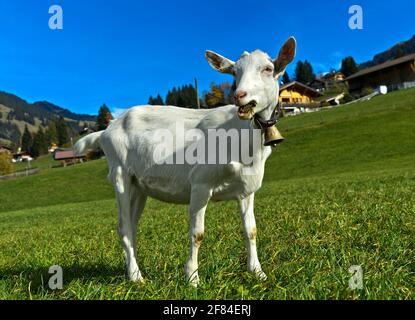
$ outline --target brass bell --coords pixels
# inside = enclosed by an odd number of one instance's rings
[[[280,143],[284,141],[284,139],[274,124],[273,126],[267,127],[265,128],[264,132],[265,140],[264,145],[267,146],[275,146]]]

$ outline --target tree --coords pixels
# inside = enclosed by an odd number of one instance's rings
[[[154,98],[151,96],[149,97],[148,104],[151,105],[164,105],[164,103],[162,98],[159,93],[156,98]]]
[[[31,155],[36,158],[40,156],[40,155],[47,154],[48,150],[48,148],[45,134],[42,128],[43,127],[39,127],[38,131],[35,135],[33,139],[33,143],[31,151]]]
[[[164,105],[164,102],[161,96],[160,95],[159,93],[155,99],[156,105]]]
[[[58,142],[57,140],[59,146],[62,146],[68,143],[70,139],[69,140],[68,127],[66,123],[66,122],[62,116],[60,116],[56,122],[57,138]]]
[[[216,85],[215,83],[211,83],[210,90],[210,91],[205,94],[205,102],[207,106],[207,107],[211,108],[223,105],[224,95],[222,90],[220,86]]]
[[[8,152],[1,152],[0,155],[0,175],[5,175],[11,173],[13,170],[13,166],[12,161],[11,163],[12,158],[11,154]]]
[[[344,77],[348,77],[358,71],[358,67],[353,57],[350,56],[343,59],[342,58],[341,68],[341,72],[346,76]]]
[[[197,96],[195,88],[190,84],[178,88],[174,87],[171,91],[169,90],[166,97],[166,105],[170,105],[183,107],[190,108],[197,108]],[[161,102],[162,100],[160,96]],[[155,99],[158,100],[158,98]]]
[[[288,73],[286,72],[284,72],[282,79],[283,84],[287,84],[290,83],[290,79]]]
[[[106,105],[105,102],[100,108],[98,113],[97,122],[97,126],[98,130],[105,130],[108,126],[113,117],[110,111]]]
[[[21,147],[22,151],[30,152],[32,147],[33,139],[31,134],[28,129],[27,125],[26,124],[25,129],[22,138]]]
[[[295,73],[296,82],[297,81],[306,84],[308,84],[312,82],[316,77],[313,71],[312,65],[306,60],[304,62],[300,61],[299,60],[296,66]]]
[[[52,144],[52,143],[57,144],[58,144],[57,130],[55,121],[51,120],[50,122],[49,120],[48,126],[45,132],[45,139],[48,146]]]
[[[395,58],[399,58],[404,56],[405,54],[404,50],[403,50],[401,45],[397,45],[395,52]]]

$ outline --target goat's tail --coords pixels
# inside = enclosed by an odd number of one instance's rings
[[[76,155],[77,154],[85,154],[85,152],[90,151],[96,150],[100,145],[99,143],[99,139],[101,135],[104,131],[98,131],[100,132],[96,132],[89,134],[77,141],[74,147]]]

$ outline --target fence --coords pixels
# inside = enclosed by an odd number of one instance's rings
[[[400,84],[396,84],[388,86],[388,91],[393,91],[397,90],[408,89],[414,87],[415,87],[415,81],[411,81],[413,82],[405,82]]]
[[[8,180],[20,177],[31,175],[38,173],[41,170],[38,168],[32,168],[34,169],[29,169],[22,171],[15,172],[7,175],[0,176],[0,180]]]

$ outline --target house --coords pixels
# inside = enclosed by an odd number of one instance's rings
[[[325,90],[329,91],[339,86],[339,84],[343,82],[345,78],[344,74],[341,72],[335,71],[331,71],[333,72],[330,72],[321,77],[321,81],[322,79],[325,83]]]
[[[29,152],[21,152],[21,149],[19,148],[18,152],[14,154],[13,153],[13,157],[12,161],[13,163],[24,162],[29,162],[33,160]]]
[[[388,61],[378,65],[364,69],[352,75],[345,79],[348,83],[350,93],[360,93],[364,87],[370,87],[375,89],[383,85],[388,87],[388,91],[415,86],[415,54],[411,54],[392,60]]]
[[[51,153],[55,152],[55,151],[58,147],[59,146],[55,143],[51,143],[48,149],[48,152]]]
[[[325,81],[332,82],[337,82],[344,81],[345,77],[343,73],[342,72],[332,71],[334,72],[330,72],[325,75],[324,76]]]
[[[315,78],[312,82],[308,83],[310,84],[308,85],[314,89],[319,92],[323,92],[327,89],[326,85],[326,81],[322,78]]]
[[[323,95],[323,94],[312,88],[300,82],[295,81],[284,85],[280,89],[279,101],[282,105],[287,104],[312,104],[315,100],[317,98]]]
[[[63,167],[77,163],[82,163],[85,158],[85,155],[76,155],[73,149],[56,149],[53,155],[54,159],[55,160],[60,162]]]

